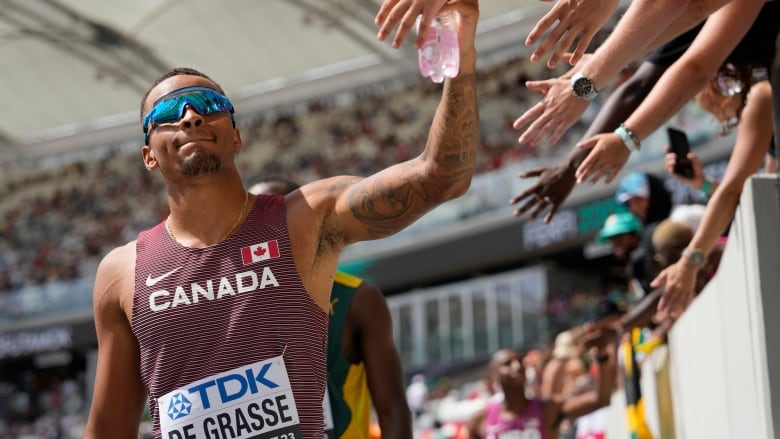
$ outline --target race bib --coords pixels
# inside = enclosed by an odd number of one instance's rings
[[[300,439],[300,423],[289,379],[282,355],[267,360],[244,366],[197,381],[166,394],[158,399],[159,417],[163,439],[193,439],[228,438],[241,439],[253,438],[262,439]]]

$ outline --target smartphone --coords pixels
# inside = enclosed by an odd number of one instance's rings
[[[690,146],[686,133],[680,130],[668,126],[667,131],[671,150],[676,156],[675,164],[673,170],[674,174],[690,179],[694,177],[694,172],[692,162],[686,157],[690,151]]]

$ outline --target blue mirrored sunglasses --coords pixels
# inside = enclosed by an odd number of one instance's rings
[[[234,128],[235,124],[234,108],[229,99],[215,90],[207,87],[199,87],[195,86],[176,90],[160,98],[154,103],[152,108],[145,116],[143,122],[144,144],[148,144],[149,131],[160,124],[177,122],[184,116],[185,110],[188,105],[196,112],[203,116],[216,112],[229,112]]]

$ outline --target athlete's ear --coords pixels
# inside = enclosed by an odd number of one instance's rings
[[[234,153],[238,154],[240,151],[242,147],[242,141],[239,129],[238,128],[234,128]]]
[[[146,168],[151,171],[157,167],[158,163],[155,157],[154,151],[152,149],[149,145],[144,145],[141,149],[142,158],[144,162]]]

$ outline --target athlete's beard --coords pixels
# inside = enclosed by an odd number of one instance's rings
[[[221,169],[221,161],[219,157],[213,154],[211,154],[196,152],[192,157],[180,162],[182,174],[186,176],[195,176],[203,174],[215,173]]]

